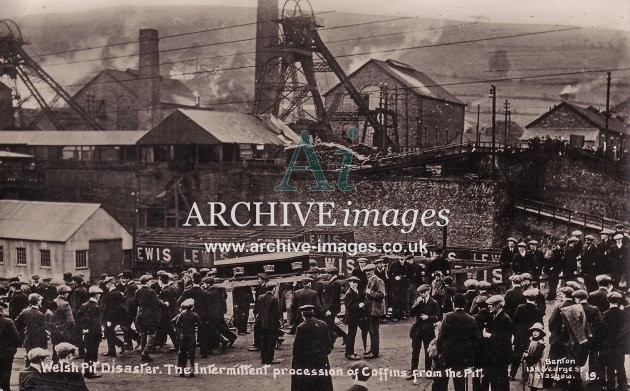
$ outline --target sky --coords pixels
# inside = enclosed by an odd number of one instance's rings
[[[357,12],[382,15],[392,14],[465,21],[476,20],[499,23],[516,23],[553,24],[616,29],[630,31],[630,0],[607,0],[603,1],[591,0],[385,0],[310,0],[315,11],[330,10],[349,12]],[[0,18],[33,14],[73,12],[125,5],[148,6],[195,4],[196,5],[229,5],[251,7],[256,7],[256,0],[127,0],[0,0]]]

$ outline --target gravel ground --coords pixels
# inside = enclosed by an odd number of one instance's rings
[[[173,373],[168,373],[169,368],[173,369],[177,356],[176,352],[159,352],[153,355],[154,361],[148,365],[157,368],[156,374],[104,373],[100,379],[87,380],[88,389],[98,391],[125,390],[141,391],[146,390],[175,390],[179,387],[186,387],[186,390],[204,390],[215,389],[235,391],[240,390],[290,390],[290,376],[281,374],[282,370],[287,371],[291,364],[293,336],[286,335],[286,341],[276,352],[276,358],[284,361],[268,368],[268,375],[200,374],[193,378],[182,378]],[[394,372],[408,369],[410,364],[411,342],[408,335],[412,320],[381,325],[381,357],[368,362],[373,367]],[[252,344],[253,334],[239,336],[234,346],[223,353],[197,360],[199,366],[204,367],[214,364],[216,369],[251,365],[251,368],[261,368],[259,352],[250,352],[245,348]],[[386,378],[371,377],[369,384],[371,390],[401,390],[405,389],[430,390],[431,380],[419,377],[417,385],[393,374]],[[333,376],[334,390],[346,390],[353,383],[345,373],[350,362],[344,358],[343,348],[339,339],[335,348],[329,357],[331,367],[342,372],[343,376]],[[112,365],[127,365],[138,366],[142,364],[138,350],[125,353],[114,359],[100,355],[102,362]],[[19,349],[14,362],[14,369],[12,377],[12,389],[18,390],[18,369],[23,367],[24,349]],[[510,391],[522,391],[523,387],[520,381],[510,383]],[[106,342],[102,342],[100,352],[106,352]],[[588,390],[598,390],[596,386],[586,384]],[[420,368],[424,368],[422,351],[420,361]],[[361,342],[358,335],[356,347],[360,349]],[[280,373],[274,378],[274,370]],[[547,314],[552,311],[548,307]]]

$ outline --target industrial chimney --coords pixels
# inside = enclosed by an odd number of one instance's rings
[[[139,78],[138,105],[138,128],[145,130],[151,129],[159,122],[160,98],[159,50],[159,44],[158,31],[154,29],[139,29]]]
[[[272,45],[275,37],[279,35],[279,28],[277,20],[279,19],[279,9],[278,0],[258,0],[257,11],[255,74],[254,113],[259,114],[269,113],[274,111],[272,108],[276,98],[276,92],[268,85],[271,83],[277,83],[279,69],[275,70],[268,69],[269,61],[277,56],[277,53],[273,53]]]

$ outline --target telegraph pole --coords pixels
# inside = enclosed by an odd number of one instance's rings
[[[609,106],[610,102],[611,77],[611,73],[609,70],[607,73],[607,89],[606,102],[605,123],[605,127],[604,131],[605,137],[605,145],[604,152],[607,152],[608,146],[610,141],[609,138],[609,122],[610,110]]]
[[[489,96],[492,100],[492,142],[491,146],[492,158],[492,175],[494,176],[495,172],[496,154],[496,89],[495,85],[491,85],[489,93]]]
[[[505,120],[504,129],[504,148],[507,148],[508,144],[508,123],[509,103],[507,99],[506,98],[504,105],[504,113],[505,117],[504,122]]]
[[[477,110],[477,116],[476,135],[476,142],[479,143],[480,141],[479,125],[480,119],[480,106],[478,103]]]

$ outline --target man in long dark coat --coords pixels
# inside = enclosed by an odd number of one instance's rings
[[[280,322],[282,315],[277,297],[275,297],[273,290],[278,284],[274,281],[270,281],[266,283],[267,291],[259,296],[256,303],[256,323],[261,334],[260,347],[262,364],[275,364],[280,362],[274,359],[274,354],[276,342],[279,336]]]
[[[488,349],[492,362],[488,368],[486,375],[493,391],[509,391],[508,370],[508,366],[512,357],[512,342],[511,344],[513,326],[511,320],[507,314],[503,311],[504,301],[503,297],[499,295],[494,295],[486,300],[493,317],[488,323],[486,329],[483,333],[483,336],[488,345]]]
[[[310,372],[322,370],[326,371],[330,370],[330,365],[328,359],[330,352],[330,336],[328,328],[325,322],[314,318],[315,305],[305,305],[300,307],[300,311],[304,320],[297,328],[293,348],[292,370],[303,372],[307,370]],[[301,374],[297,374],[291,376],[291,391],[333,391],[332,379],[330,374],[318,375],[314,376]]]
[[[4,312],[8,306],[5,303],[0,301],[0,383],[0,389],[5,390],[10,390],[10,380],[14,356],[20,343],[20,336],[14,324],[13,320],[6,316]]]
[[[106,288],[107,292],[102,300],[103,312],[104,332],[108,347],[107,356],[116,357],[116,345],[121,349],[121,353],[124,352],[125,348],[124,342],[119,338],[116,335],[115,329],[117,325],[121,325],[124,323],[126,315],[123,306],[125,299],[123,295],[117,287],[114,277],[107,277],[103,280],[103,284]]]
[[[135,293],[134,300],[137,306],[137,312],[135,324],[141,336],[141,346],[142,352],[141,357],[142,361],[153,361],[149,354],[155,343],[155,336],[159,322],[160,310],[168,305],[158,299],[157,293],[148,286],[153,276],[148,275],[142,275],[139,280],[142,285],[138,289]]]
[[[456,294],[452,299],[454,311],[445,314],[439,334],[437,338],[436,345],[441,368],[447,368],[457,370],[462,370],[473,365],[476,341],[477,341],[477,326],[474,318],[465,312],[466,300],[462,294]],[[465,388],[466,377],[454,377],[453,380],[455,391],[463,391]],[[448,378],[444,378],[437,382],[440,389],[446,390],[448,386]]]

